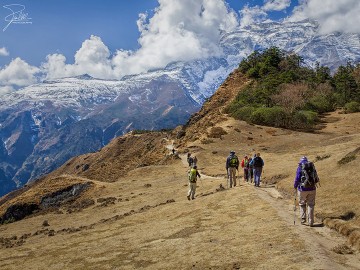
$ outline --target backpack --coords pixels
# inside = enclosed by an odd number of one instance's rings
[[[237,167],[239,163],[238,157],[235,155],[234,155],[230,157],[229,166],[232,167]]]
[[[244,159],[244,167],[247,168],[249,163],[249,160],[248,159]]]
[[[319,180],[313,163],[311,162],[301,163],[301,173],[300,182],[301,182],[300,186],[307,188],[315,187],[316,184]]]
[[[197,174],[197,170],[193,168],[189,171],[189,181],[193,183],[197,182],[196,181]]]
[[[250,168],[248,169],[253,168],[253,164],[251,163],[252,159],[249,159],[247,164],[247,168]]]
[[[261,167],[263,166],[262,159],[259,157],[255,157],[253,160],[253,167]]]

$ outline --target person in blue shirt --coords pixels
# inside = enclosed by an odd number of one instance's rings
[[[260,157],[260,153],[256,153],[258,154],[255,154],[253,159],[251,160],[250,165],[250,166],[254,166],[253,167],[254,183],[255,187],[259,187],[260,186],[262,170],[263,170],[264,162],[262,158]]]

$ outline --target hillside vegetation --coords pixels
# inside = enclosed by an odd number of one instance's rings
[[[338,68],[334,75],[330,75],[330,69],[318,64],[315,69],[304,66],[303,59],[295,54],[289,54],[275,47],[273,47],[261,52],[256,51],[240,63],[239,70],[253,80],[244,90],[239,92],[236,98],[226,110],[234,117],[254,124],[295,129],[312,129],[319,121],[319,114],[333,111],[339,107],[344,107],[346,112],[352,113],[360,111],[360,65],[347,64]]]

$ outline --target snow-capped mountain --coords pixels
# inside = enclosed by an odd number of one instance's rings
[[[58,167],[71,157],[84,153],[98,150],[113,138],[133,129],[151,129],[172,128],[179,124],[185,123],[191,114],[199,109],[206,98],[210,97],[232,70],[237,67],[240,61],[255,50],[276,46],[287,51],[296,53],[303,57],[306,64],[312,66],[317,62],[329,66],[332,70],[348,61],[358,62],[360,58],[360,35],[335,33],[323,36],[317,34],[317,26],[314,22],[305,21],[294,23],[263,23],[223,34],[220,43],[224,53],[222,57],[215,57],[187,62],[172,63],[162,69],[153,70],[143,74],[124,77],[120,80],[102,80],[86,75],[70,78],[57,79],[26,87],[16,92],[1,97],[0,102],[0,196],[13,189]]]

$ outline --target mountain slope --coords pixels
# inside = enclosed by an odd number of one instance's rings
[[[0,214],[5,213],[9,206],[44,203],[33,214],[22,220],[0,226],[1,269],[24,267],[31,269],[65,268],[70,269],[132,269],[136,268],[153,269],[254,269],[259,268],[278,269],[281,264],[290,269],[357,269],[360,262],[358,230],[360,205],[357,199],[359,187],[355,185],[359,163],[359,114],[340,114],[336,112],[325,116],[323,129],[315,133],[308,133],[251,125],[233,119],[222,113],[222,109],[246,83],[246,79],[235,71],[184,127],[179,127],[171,133],[128,134],[114,140],[100,151],[73,158],[56,171],[39,181],[33,183],[0,201]],[[298,160],[304,154],[315,162],[321,181],[317,196],[316,215],[316,227],[312,228],[300,225],[298,218],[294,219],[292,183]],[[230,150],[235,150],[239,156],[259,151],[266,162],[260,189],[242,181],[236,188],[226,189],[225,169],[225,160]],[[202,177],[198,182],[196,200],[187,201],[187,167],[184,157],[189,150],[196,155]],[[349,236],[348,241],[326,227],[322,227],[324,222]],[[349,154],[355,157],[346,163],[337,163]],[[182,160],[171,154],[172,145],[176,148]],[[225,131],[220,137],[214,136],[214,129]],[[349,211],[354,213],[353,218],[347,219]],[[274,189],[274,185],[284,192],[280,194]],[[82,192],[78,192],[79,187],[83,187]]]
[[[152,130],[172,128],[187,121],[191,114],[199,110],[201,105],[210,97],[224,80],[237,66],[241,59],[258,49],[263,49],[274,46],[297,53],[303,57],[306,64],[313,65],[317,62],[329,66],[333,70],[341,64],[346,64],[347,60],[358,61],[360,57],[360,35],[338,33],[322,36],[317,34],[317,26],[314,22],[304,21],[295,23],[266,23],[247,27],[228,33],[224,33],[219,43],[224,52],[222,56],[199,60],[171,63],[163,69],[153,70],[146,73],[125,77],[120,80],[109,81],[92,78],[88,75],[45,81],[39,84],[30,86],[9,95],[3,96],[0,101],[0,183],[0,195],[23,185],[31,179],[35,179],[57,168],[71,157],[89,152],[97,151],[116,137],[135,129],[145,129]]]

